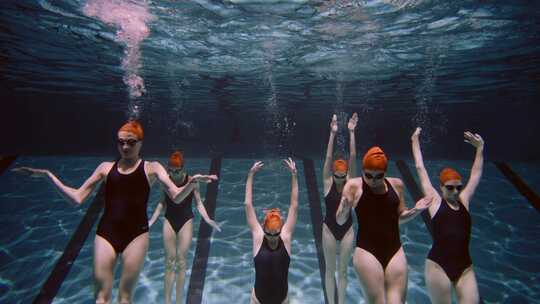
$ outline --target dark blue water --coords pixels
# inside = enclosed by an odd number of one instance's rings
[[[533,1],[466,1],[390,0],[368,1],[341,0],[336,3],[320,1],[271,1],[264,3],[252,0],[220,1],[111,1],[118,6],[104,7],[105,17],[84,11],[87,5],[104,6],[101,0],[73,0],[60,2],[40,1],[1,1],[0,6],[0,98],[4,102],[0,122],[3,141],[0,151],[6,153],[107,155],[114,152],[114,132],[126,117],[139,116],[148,134],[146,152],[161,155],[179,145],[202,156],[210,152],[286,154],[290,152],[319,154],[323,150],[329,117],[335,112],[345,116],[354,111],[361,113],[358,133],[360,150],[377,143],[395,155],[409,154],[408,137],[417,125],[423,126],[425,137],[432,143],[425,152],[441,158],[470,158],[470,148],[459,145],[462,130],[470,129],[485,136],[489,157],[495,159],[538,160],[540,145],[533,139],[540,130],[537,121],[540,71],[539,4]],[[134,84],[123,80],[135,75],[145,82],[140,98],[132,95]]]

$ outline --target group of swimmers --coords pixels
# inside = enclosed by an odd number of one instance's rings
[[[405,207],[403,182],[398,178],[386,177],[388,159],[380,147],[371,147],[362,159],[363,175],[356,178],[356,146],[354,134],[359,117],[355,112],[349,120],[350,150],[349,160],[333,157],[333,143],[338,130],[337,116],[332,117],[329,139],[323,171],[323,179],[326,213],[322,229],[322,240],[326,265],[325,286],[328,303],[334,303],[336,260],[338,248],[339,253],[337,289],[338,303],[344,303],[347,283],[347,269],[351,256],[367,303],[404,303],[407,289],[407,261],[400,241],[399,224],[410,220],[425,210],[429,212],[433,229],[433,245],[426,260],[425,275],[430,297],[433,303],[450,303],[452,287],[456,292],[460,303],[478,303],[479,295],[468,247],[471,230],[469,202],[480,180],[483,162],[483,139],[477,134],[464,132],[465,140],[476,148],[476,156],[468,183],[464,188],[460,176],[454,169],[446,168],[440,174],[440,195],[432,185],[423,163],[419,142],[420,128],[415,131],[411,139],[415,163],[425,197],[419,200],[411,210]],[[100,183],[105,182],[105,208],[98,225],[94,245],[93,262],[96,303],[111,303],[115,263],[120,256],[122,261],[118,300],[121,304],[132,303],[132,294],[144,262],[149,243],[148,230],[165,208],[163,234],[165,253],[165,303],[170,303],[176,273],[176,303],[180,302],[184,284],[186,266],[186,255],[192,240],[193,213],[191,206],[194,196],[200,214],[209,225],[220,232],[220,226],[208,216],[199,194],[199,184],[217,181],[216,175],[187,174],[182,153],[178,150],[171,155],[166,169],[158,162],[142,160],[140,154],[145,132],[138,121],[128,121],[117,131],[117,143],[120,157],[117,161],[101,163],[87,180],[78,188],[69,187],[48,170],[25,167],[14,168],[14,171],[47,178],[66,199],[78,205],[82,204]],[[291,175],[291,193],[289,209],[285,221],[277,208],[266,210],[262,223],[258,220],[252,200],[253,177],[263,166],[263,162],[255,162],[248,172],[245,193],[245,207],[247,222],[252,235],[255,282],[251,294],[251,303],[288,303],[288,274],[292,249],[292,238],[297,219],[298,199],[298,182],[295,162],[290,157],[283,162]],[[147,215],[147,204],[151,185],[157,180],[162,185],[164,194],[149,221]],[[351,210],[354,209],[358,222],[355,247]]]
[[[432,303],[450,304],[453,288],[460,304],[479,303],[479,292],[469,252],[469,244],[471,232],[471,220],[469,212],[469,203],[479,183],[482,174],[484,141],[480,135],[464,131],[464,140],[476,148],[476,153],[468,182],[464,187],[460,174],[452,168],[444,168],[439,175],[439,193],[432,184],[423,162],[419,139],[421,128],[417,128],[411,138],[413,154],[424,197],[418,201],[412,209],[405,208],[404,183],[399,178],[387,177],[388,159],[383,150],[376,146],[369,149],[362,159],[362,177],[356,177],[356,156],[354,131],[358,118],[355,112],[348,123],[350,142],[350,152],[349,161],[340,158],[332,160],[334,138],[337,132],[337,117],[333,116],[330,126],[330,136],[323,171],[323,180],[326,210],[323,228],[323,246],[326,264],[325,287],[328,303],[334,304],[336,260],[336,249],[339,241],[340,256],[338,264],[338,303],[344,303],[347,283],[347,266],[354,247],[353,262],[366,303],[405,303],[407,287],[407,260],[400,240],[399,225],[412,219],[425,210],[429,213],[433,234],[433,244],[426,259],[425,270],[426,285]],[[351,208],[357,217],[358,228],[355,247],[352,229]]]

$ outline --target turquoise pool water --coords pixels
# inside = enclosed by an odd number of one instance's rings
[[[470,249],[484,303],[537,303],[540,295],[539,277],[540,273],[540,245],[536,242],[540,236],[539,227],[540,215],[508,181],[492,163],[486,163],[482,180],[471,205],[473,232]],[[5,233],[1,235],[0,303],[29,303],[34,299],[78,225],[92,199],[80,207],[73,206],[63,200],[50,185],[42,180],[20,176],[7,171],[0,178],[0,215]],[[254,280],[254,273],[251,251],[251,235],[246,225],[243,205],[245,176],[254,159],[225,158],[222,162],[216,206],[215,220],[222,224],[223,232],[213,232],[202,300],[203,303],[247,303]],[[300,193],[299,215],[292,246],[293,253],[289,276],[289,296],[292,303],[324,303],[319,266],[313,232],[302,159],[297,159]],[[429,303],[423,275],[424,260],[431,245],[430,237],[420,217],[401,226],[401,239],[407,256],[409,267],[408,303]],[[163,297],[164,253],[160,219],[150,230],[151,241],[145,264],[134,294],[135,303],[162,303]],[[93,303],[92,248],[95,224],[53,303]],[[256,177],[254,185],[254,204],[260,216],[263,208],[276,207],[287,210],[290,192],[289,176],[278,159],[267,159],[265,168]],[[25,165],[48,168],[59,175],[67,184],[75,186],[80,184],[104,158],[92,157],[19,157],[12,166]],[[362,303],[362,293],[351,262],[348,273],[347,303]],[[425,162],[432,179],[443,166],[452,165],[466,176],[470,162],[438,160]],[[534,164],[516,163],[513,167],[537,190],[537,177]],[[192,247],[189,253],[184,298],[187,291],[198,233],[200,217],[196,214]],[[210,159],[187,159],[187,166],[190,172],[207,172],[210,166]],[[160,187],[153,187],[148,210],[150,216],[160,195]],[[322,197],[321,173],[322,161],[314,159],[320,197]],[[392,161],[388,176],[402,177]],[[406,192],[407,205],[413,204],[410,195]],[[117,279],[113,294],[117,292]],[[411,170],[413,163],[407,162]],[[205,187],[201,191],[205,198]]]

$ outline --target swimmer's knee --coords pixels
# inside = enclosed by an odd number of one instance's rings
[[[111,302],[112,290],[101,281],[96,280],[94,285],[95,295],[96,300],[95,301],[96,304],[107,304]]]
[[[347,268],[342,268],[338,270],[338,276],[343,280],[347,280]]]
[[[174,272],[175,268],[176,260],[174,257],[169,257],[171,258],[166,258],[165,263],[165,271],[168,272]]]
[[[384,304],[386,303],[385,294],[384,290],[371,290],[369,289],[365,286],[363,286],[362,290],[367,303],[378,304]]]
[[[385,304],[386,301],[385,300],[384,296],[372,295],[368,295],[367,297],[366,295],[367,300],[368,303],[379,304]]]
[[[391,291],[387,291],[387,302],[390,303],[405,303],[405,298],[406,296],[405,292],[404,292],[397,290],[393,290]]]
[[[185,272],[187,268],[187,260],[184,258],[182,257],[178,259],[177,267],[177,271],[181,272]]]

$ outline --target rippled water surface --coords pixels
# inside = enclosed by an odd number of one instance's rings
[[[392,148],[394,154],[409,153],[406,139],[417,125],[422,125],[426,138],[439,142],[466,129],[474,129],[488,138],[493,156],[525,160],[539,158],[540,146],[527,140],[539,131],[534,117],[540,112],[538,105],[540,68],[539,4],[534,1],[318,0],[194,0],[190,1],[124,0],[13,1],[0,2],[1,98],[7,101],[3,129],[14,128],[19,132],[5,134],[5,151],[32,154],[38,153],[101,154],[109,152],[111,132],[127,117],[139,117],[147,128],[149,147],[153,153],[164,155],[176,144],[208,156],[210,151],[237,151],[240,146],[252,151],[313,153],[319,150],[319,142],[313,139],[327,134],[326,127],[332,112],[344,117],[355,111],[361,114],[359,133],[364,138]],[[465,157],[462,149],[443,150],[436,145],[433,149],[440,158]],[[63,140],[82,136],[85,140],[76,142]],[[528,147],[518,154],[514,146]],[[47,131],[39,130],[43,124],[49,127]]]

